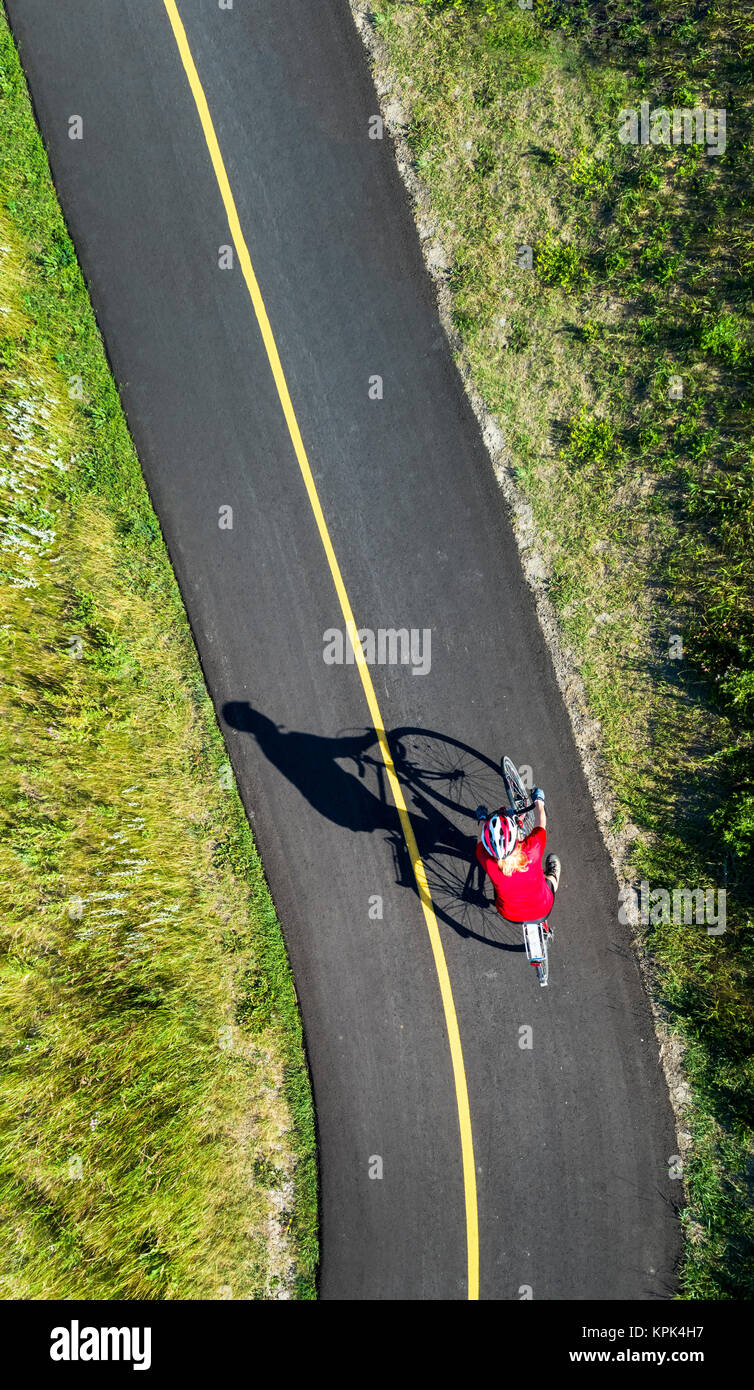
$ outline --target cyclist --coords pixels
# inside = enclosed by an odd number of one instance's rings
[[[518,824],[506,807],[491,815],[483,805],[477,808],[477,818],[482,822],[476,850],[477,859],[491,879],[494,889],[497,912],[506,920],[517,923],[542,921],[547,932],[551,931],[545,920],[552,909],[559,882],[561,865],[557,856],[550,854],[542,864],[546,842],[546,825],[545,796],[541,788],[533,788],[535,827],[522,843],[518,843]]]

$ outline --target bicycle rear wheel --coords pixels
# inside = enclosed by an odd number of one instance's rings
[[[510,804],[515,811],[520,812],[529,804],[530,799],[522,783],[517,769],[508,756],[501,759],[501,772]],[[534,827],[534,821],[533,812],[528,812],[522,819],[523,838],[529,835]]]
[[[543,959],[537,964],[536,969],[537,976],[540,986],[547,986],[549,982],[549,965],[547,943],[545,939],[543,950]]]

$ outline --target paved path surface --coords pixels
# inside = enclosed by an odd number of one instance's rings
[[[345,0],[248,0],[225,12],[212,0],[179,0],[179,8],[278,349],[334,549],[359,628],[431,630],[431,670],[376,664],[370,670],[433,895],[463,1048],[478,1196],[480,1297],[514,1301],[528,1285],[536,1299],[644,1299],[670,1296],[679,1239],[667,1162],[676,1145],[651,1019],[563,706],[495,482],[439,324],[410,212],[388,141],[367,138],[378,101]],[[7,0],[62,203],[86,275],[154,503],[163,526],[203,663],[286,934],[304,1017],[321,1141],[323,1298],[450,1299],[467,1297],[467,1222],[456,1091],[437,972],[397,813],[392,804],[357,666],[325,663],[323,633],[345,625],[241,269],[220,270],[219,248],[232,242],[218,183],[164,0]],[[517,937],[465,887],[478,799],[502,799],[495,766],[503,750],[547,789],[552,844],[564,861],[549,990],[538,989]],[[70,115],[83,117],[83,140],[68,138]],[[219,529],[219,507],[233,507],[233,530]],[[369,399],[369,379],[383,376],[383,400]]]

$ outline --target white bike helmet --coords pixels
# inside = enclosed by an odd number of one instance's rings
[[[481,830],[480,839],[487,852],[493,857],[498,860],[506,857],[512,853],[518,843],[518,828],[514,820],[506,815],[495,813],[484,822]]]

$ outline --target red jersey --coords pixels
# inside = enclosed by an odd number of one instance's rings
[[[489,855],[480,840],[476,847],[476,856],[488,874],[494,886],[497,911],[508,921],[519,923],[527,921],[536,922],[544,919],[553,907],[554,895],[543,874],[542,863],[546,842],[546,831],[539,826],[520,844],[527,858],[527,867],[508,876],[502,873],[495,858]]]

